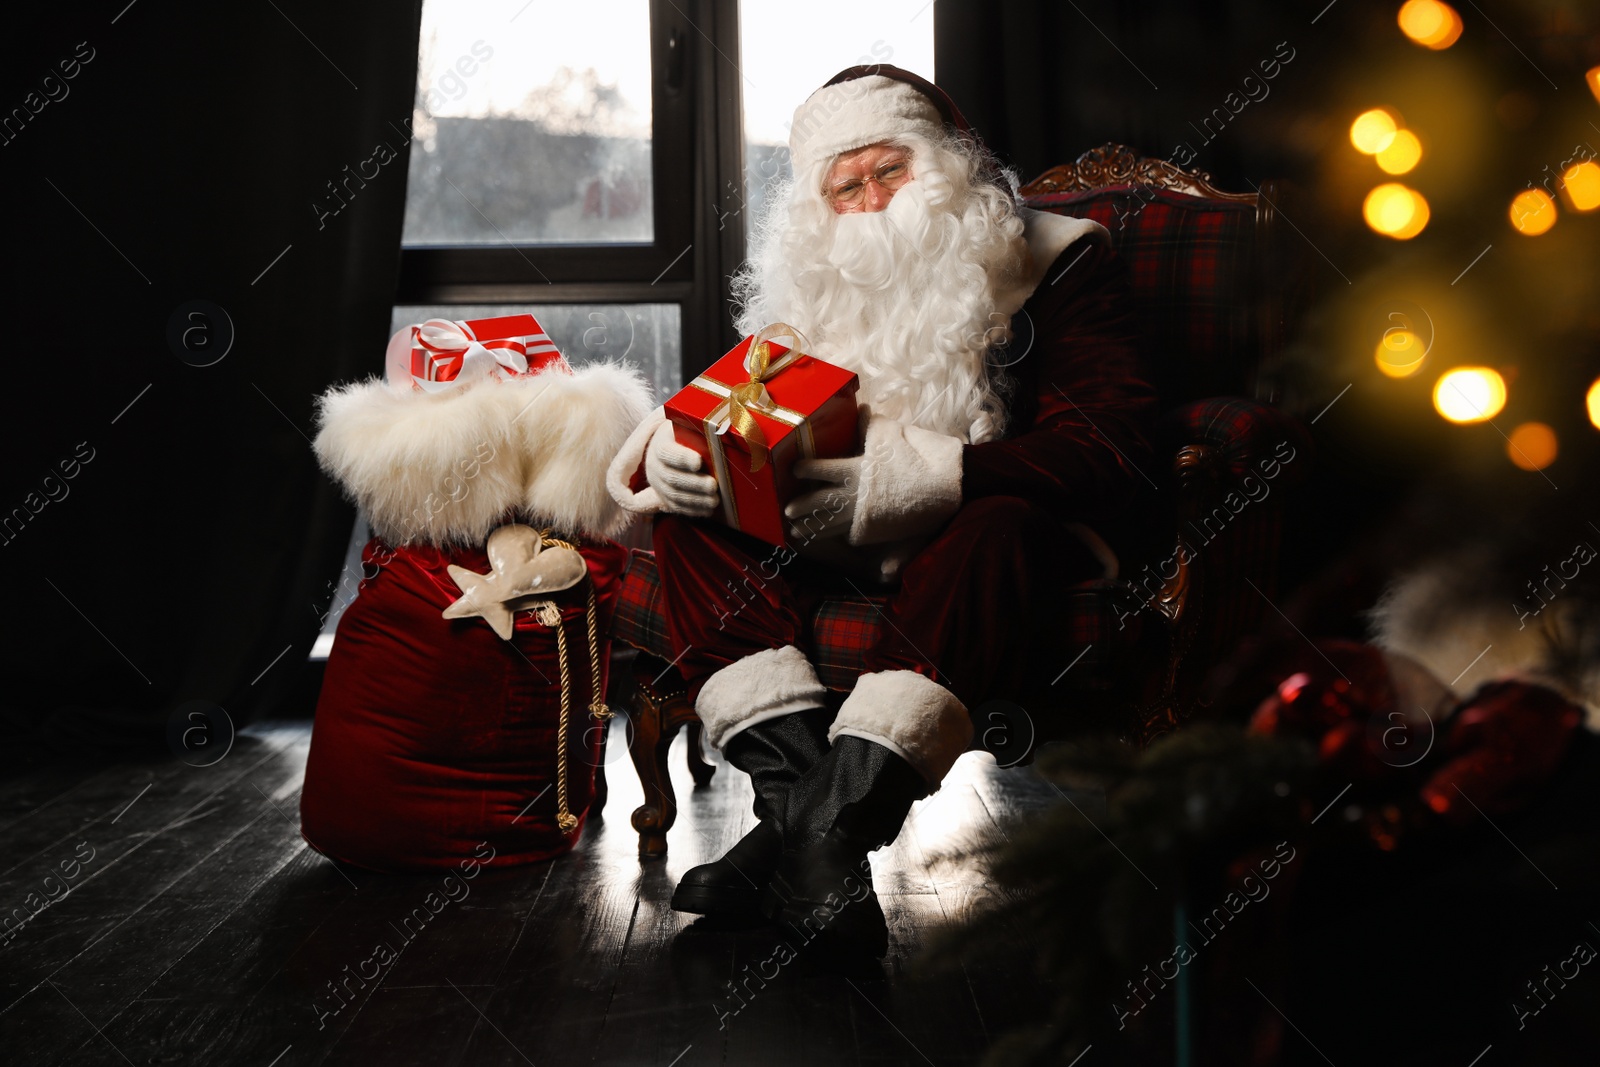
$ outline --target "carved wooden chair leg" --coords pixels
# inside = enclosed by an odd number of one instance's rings
[[[702,753],[702,745],[703,725],[697,717],[688,724],[687,749],[687,761],[689,771],[697,787],[703,787],[710,782],[716,770],[716,766],[704,760]]]
[[[630,753],[644,793],[644,802],[632,814],[632,825],[639,833],[639,851],[642,859],[664,858],[667,848],[666,834],[676,819],[677,806],[667,762],[671,742],[683,725],[697,721],[681,680],[657,658],[641,653],[635,661],[633,671],[637,689],[634,701],[634,733],[630,745]]]

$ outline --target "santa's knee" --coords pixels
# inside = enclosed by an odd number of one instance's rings
[[[1048,515],[1029,501],[1016,497],[999,496],[980,498],[963,506],[941,538],[928,548],[917,562],[947,579],[958,573],[980,576],[983,580],[1004,583],[1029,581],[1035,573],[1042,554],[1051,551],[1054,524]]]
[[[987,538],[1009,538],[1034,536],[1045,531],[1050,523],[1049,516],[1035,504],[1023,498],[1014,496],[981,497],[963,506],[961,514],[967,517],[974,528]]]
[[[681,549],[685,544],[700,540],[702,535],[695,520],[683,515],[663,512],[653,517],[651,524],[651,542],[653,550],[660,552]]]

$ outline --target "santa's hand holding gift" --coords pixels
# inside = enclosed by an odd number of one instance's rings
[[[787,528],[778,549],[731,527],[717,477],[657,408],[637,429],[610,466],[607,486],[625,509],[654,516],[654,544],[675,661],[713,744],[753,779],[759,824],[722,859],[687,872],[673,898],[674,908],[709,914],[761,912],[782,923],[821,925],[883,953],[887,931],[863,861],[897,835],[913,801],[935,789],[974,735],[968,709],[990,697],[1029,689],[1056,616],[1053,598],[1070,583],[1107,575],[1116,558],[1090,528],[1126,506],[1148,461],[1155,396],[1136,350],[1123,270],[1098,223],[1029,211],[943,91],[908,71],[880,66],[843,71],[796,110],[790,144],[794,181],[770,201],[753,258],[736,279],[742,334],[786,322],[806,337],[808,354],[857,376],[860,447],[795,459],[800,487],[782,502]],[[888,624],[835,717],[805,647],[811,613],[823,592],[865,579],[878,582]]]
[[[375,533],[363,551],[360,591],[340,618],[320,694],[301,803],[303,834],[316,849],[343,861],[383,871],[539,860],[572,847],[593,794],[607,660],[607,624],[628,552],[609,538],[629,521],[604,488],[608,460],[648,410],[652,389],[635,370],[612,363],[570,367],[531,314],[465,321],[433,320],[398,332],[388,348],[385,377],[333,388],[319,399],[318,460],[360,508]]]

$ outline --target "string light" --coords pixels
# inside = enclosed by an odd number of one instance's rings
[[[1408,240],[1421,232],[1429,220],[1430,210],[1426,201],[1420,194],[1400,183],[1385,183],[1374,188],[1364,200],[1363,215],[1370,228],[1379,233],[1400,240]]]
[[[1509,436],[1507,444],[1507,453],[1513,464],[1524,470],[1537,471],[1545,469],[1556,459],[1559,451],[1557,435],[1551,427],[1538,421],[1518,425]]]
[[[1415,134],[1408,130],[1402,129],[1397,131],[1388,145],[1377,153],[1375,157],[1380,168],[1389,174],[1397,175],[1406,173],[1413,169],[1421,159],[1422,149],[1420,141]]]
[[[1433,390],[1433,401],[1436,411],[1447,420],[1461,424],[1481,422],[1492,418],[1504,408],[1508,396],[1503,376],[1492,369],[1483,367],[1458,367],[1448,371],[1439,378]]]
[[[1460,36],[1463,31],[1463,24],[1459,15],[1450,5],[1434,0],[1409,0],[1400,8],[1397,18],[1398,23],[1403,32],[1416,43],[1433,50],[1440,50],[1450,47]]]
[[[1354,147],[1364,154],[1373,155],[1387,148],[1394,139],[1399,128],[1393,116],[1381,107],[1363,112],[1355,119],[1350,128],[1350,138]]]
[[[1600,378],[1597,378],[1588,389],[1586,396],[1586,406],[1589,419],[1596,429],[1600,429]]]
[[[1588,70],[1585,75],[1586,81],[1597,101],[1600,101],[1600,65]]]
[[[1411,376],[1421,369],[1427,348],[1412,330],[1404,328],[1387,330],[1374,351],[1377,368],[1385,375],[1392,378],[1403,378]]]
[[[1600,206],[1600,165],[1591,160],[1575,164],[1564,171],[1562,177],[1562,188],[1569,206],[1580,212],[1587,212]]]
[[[1523,234],[1529,236],[1542,235],[1554,226],[1557,215],[1556,206],[1552,198],[1541,189],[1531,188],[1518,193],[1513,199],[1509,208],[1509,217],[1513,227]]]

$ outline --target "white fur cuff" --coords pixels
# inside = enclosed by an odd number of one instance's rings
[[[916,768],[935,788],[972,741],[974,729],[966,708],[949,689],[910,669],[862,674],[829,730],[829,742],[842,735],[861,737],[887,747]]]
[[[826,692],[812,665],[802,651],[791,645],[751,654],[713,673],[703,685],[696,700],[695,709],[705,728],[708,739],[715,748],[721,749],[727,740],[749,726],[787,714],[824,706]]]
[[[636,493],[629,488],[629,482],[642,463],[650,440],[657,428],[667,421],[663,407],[658,406],[635,428],[611,461],[606,472],[605,486],[613,500],[628,513],[650,515],[663,511],[663,503],[655,488],[648,486]]]
[[[855,512],[848,539],[852,545],[868,545],[900,540],[932,531],[952,516],[960,508],[963,442],[958,438],[888,419],[868,418]]]

